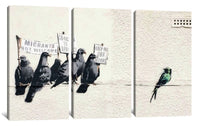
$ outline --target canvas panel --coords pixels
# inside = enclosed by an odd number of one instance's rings
[[[136,11],[135,14],[135,116],[176,116],[191,115],[191,27],[186,26],[176,27],[174,23],[179,19],[179,23],[186,25],[186,20],[184,19],[189,19],[188,24],[191,19],[191,13],[189,12],[146,11]],[[151,102],[150,101],[155,85],[159,83],[160,77],[166,67],[171,68],[171,80],[164,85],[158,88],[157,92],[156,99],[153,98]]]
[[[131,70],[131,33],[131,10],[98,9],[93,9],[75,8],[72,13],[73,19],[73,37],[75,41],[76,48],[82,48],[87,52],[83,56],[86,63],[90,54],[94,52],[94,45],[97,44],[101,45],[103,42],[103,47],[108,48],[108,57],[105,64],[99,64],[100,72],[100,76],[94,81],[95,85],[90,83],[85,93],[77,93],[81,83],[81,75],[76,82],[79,84],[73,84],[72,101],[72,114],[74,118],[103,118],[126,117],[131,117],[131,77],[132,79]],[[83,75],[83,79],[88,77]],[[86,75],[91,76],[90,72]]]
[[[51,90],[50,88],[53,84],[46,85],[39,91],[36,93],[34,98],[32,102],[28,103],[25,102],[25,99],[30,87],[30,86],[27,87],[24,95],[15,96],[15,71],[18,65],[17,45],[16,36],[17,35],[22,38],[33,41],[36,40],[47,44],[58,43],[57,37],[57,33],[65,32],[65,34],[69,36],[69,12],[67,8],[57,7],[44,7],[22,6],[9,6],[8,9],[8,59],[9,63],[8,74],[8,118],[11,120],[28,120],[32,119],[35,120],[40,119],[38,120],[51,119],[64,119],[68,118],[68,106],[69,101],[68,90],[68,85],[65,83],[61,84]],[[40,58],[40,54],[27,53],[23,51],[20,51],[20,56],[24,55],[31,62],[30,66],[35,70],[38,64]],[[50,67],[52,66],[57,55],[53,55],[50,57],[48,57],[48,66]],[[60,54],[59,58],[62,64],[66,59],[66,54]]]

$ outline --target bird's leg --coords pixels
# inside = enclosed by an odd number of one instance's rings
[[[29,86],[30,84],[31,83],[24,84],[20,82],[19,81],[19,86]]]
[[[79,84],[76,82],[76,78],[75,80],[73,80],[72,84]]]
[[[75,81],[73,82],[77,85],[78,85],[80,84]]]
[[[19,86],[23,86],[24,85],[20,82],[19,81]]]
[[[47,82],[46,85],[50,85],[52,83]]]
[[[77,81],[76,83],[77,79],[77,75],[76,74],[75,79],[73,82],[78,85]]]

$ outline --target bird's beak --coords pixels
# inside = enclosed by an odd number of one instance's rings
[[[83,53],[86,54],[85,50]]]
[[[53,55],[50,54],[47,56],[51,57]]]

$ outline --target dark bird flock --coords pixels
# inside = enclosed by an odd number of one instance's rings
[[[64,82],[69,83],[69,67],[68,54],[66,54],[67,60],[65,60],[61,65],[61,60],[59,59],[55,59],[54,63],[50,68],[48,64],[48,59],[51,55],[47,52],[43,52],[40,57],[38,65],[35,71],[29,66],[30,64],[29,60],[27,60],[25,56],[21,56],[19,60],[20,60],[20,65],[16,68],[15,73],[15,79],[16,91],[15,95],[21,95],[25,94],[25,90],[28,86],[30,83],[30,86],[27,94],[25,100],[25,102],[29,103],[33,101],[34,97],[38,91],[40,91],[45,85],[52,84],[51,89],[55,87]],[[100,75],[100,69],[99,66],[101,65],[93,61],[97,57],[92,52],[88,58],[86,64],[83,55],[87,53],[84,49],[80,48],[77,52],[75,58],[72,57],[72,82],[78,85],[77,81],[80,76],[81,76],[81,84],[77,91],[77,93],[84,93],[86,92],[89,85],[90,84],[94,84],[94,82]]]

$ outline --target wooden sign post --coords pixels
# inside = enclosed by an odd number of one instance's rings
[[[17,43],[17,47],[18,59],[17,57],[18,63],[19,68],[20,66],[20,53],[21,43],[21,39],[17,34],[16,36]]]

